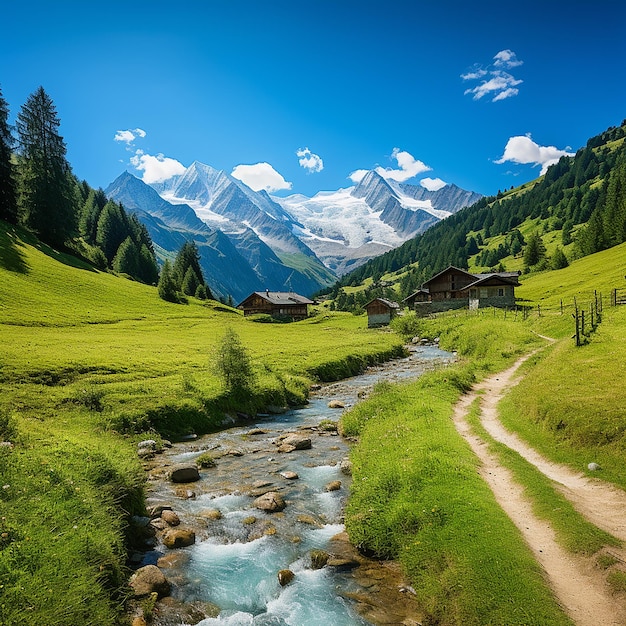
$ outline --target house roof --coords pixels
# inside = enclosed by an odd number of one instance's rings
[[[422,284],[422,289],[417,291],[414,295],[422,291],[428,292],[429,290],[424,287],[442,275],[447,273],[452,270],[461,273],[470,278],[474,278],[476,281],[480,281],[486,278],[499,277],[508,281],[507,284],[512,284],[519,287],[518,277],[519,279],[519,272],[501,272],[481,273],[475,274],[471,273],[466,270],[453,266],[448,266],[448,267],[426,281]],[[475,286],[473,284],[469,286]]]
[[[311,300],[294,292],[280,292],[267,290],[265,291],[256,291],[251,294],[241,302],[238,306],[239,307],[246,303],[250,298],[256,295],[274,305],[304,305],[313,304],[315,303]]]
[[[422,294],[429,295],[430,293],[429,289],[425,288],[421,288],[416,291],[401,301],[403,302],[407,302],[416,297],[417,295]]]
[[[429,279],[430,280],[423,282],[423,286],[427,285],[442,275],[452,270],[462,273],[471,278],[474,278],[474,275],[470,273],[466,270],[453,266],[448,266],[448,267]]]
[[[512,277],[504,275],[506,273],[492,273],[494,274],[481,275],[477,275],[482,277],[463,288],[459,291],[465,291],[483,285],[491,284],[492,285],[508,285],[519,286],[519,282],[517,280],[517,273]]]
[[[401,307],[398,303],[382,298],[375,298],[369,302],[365,305],[365,308],[371,304],[378,301],[389,307],[389,308],[398,309]]]

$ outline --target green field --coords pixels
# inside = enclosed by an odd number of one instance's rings
[[[148,435],[157,439],[219,428],[225,414],[303,402],[312,381],[337,379],[355,373],[369,363],[400,354],[406,336],[387,330],[367,330],[365,317],[322,310],[306,321],[292,324],[255,323],[222,304],[191,299],[187,305],[168,304],[157,297],[156,289],[93,269],[42,245],[22,231],[1,226],[0,243],[0,439],[14,443],[14,448],[0,447],[0,624],[25,626],[123,623],[127,550],[136,535],[129,516],[143,512],[143,471],[136,455],[136,442]],[[427,337],[439,337],[441,347],[459,352],[459,364],[403,386],[380,385],[373,396],[343,416],[342,429],[360,440],[354,451],[354,481],[345,521],[353,541],[366,552],[399,559],[416,590],[426,624],[569,624],[520,536],[476,474],[476,460],[449,422],[453,404],[475,381],[512,363],[519,356],[548,343],[538,335],[549,335],[558,340],[523,366],[524,379],[502,402],[503,420],[548,457],[581,469],[591,459],[603,466],[602,478],[626,488],[622,472],[626,425],[623,384],[626,355],[626,307],[608,307],[609,292],[626,280],[626,249],[623,245],[577,261],[564,270],[524,277],[518,295],[533,314],[526,317],[488,310],[477,314],[455,313],[427,320],[406,319],[398,328]],[[588,525],[556,498],[554,490],[517,459],[498,452],[533,495],[538,510],[552,521],[561,541],[569,550],[593,555],[612,540]],[[250,357],[255,377],[246,398],[226,395],[215,365],[215,349],[228,327],[237,332]],[[594,292],[601,292],[606,302],[601,323],[583,347],[574,346],[570,304],[575,296],[580,306],[594,299]]]
[[[253,413],[266,406],[304,402],[313,380],[333,380],[355,373],[368,364],[402,354],[402,340],[393,333],[368,330],[364,319],[347,314],[321,314],[303,322],[291,324],[262,324],[245,320],[239,312],[214,302],[189,301],[185,306],[160,301],[156,289],[99,271],[40,244],[25,232],[1,226],[0,235],[0,439],[14,442],[14,450],[0,450],[0,623],[33,625],[118,624],[124,600],[126,549],[134,534],[128,516],[143,512],[143,473],[134,444],[142,438],[206,432],[220,427],[226,413],[241,410]],[[228,327],[236,332],[251,358],[255,381],[246,399],[227,396],[214,364],[214,351]]]

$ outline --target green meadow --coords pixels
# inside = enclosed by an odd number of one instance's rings
[[[111,274],[98,272],[76,259],[47,248],[22,230],[1,226],[0,237],[0,441],[12,441],[14,449],[0,448],[0,624],[41,626],[122,623],[127,579],[126,554],[136,535],[130,516],[143,513],[143,471],[136,454],[136,442],[143,438],[175,437],[191,432],[202,433],[220,428],[225,415],[237,411],[254,413],[270,405],[303,404],[312,381],[337,379],[357,372],[367,365],[403,353],[402,339],[393,333],[367,330],[365,321],[348,314],[319,315],[296,324],[264,324],[245,320],[239,312],[214,302],[190,301],[186,304],[174,305],[159,299],[156,289]],[[236,331],[252,362],[254,381],[245,398],[226,395],[213,361],[216,348],[228,327]]]
[[[532,313],[527,317],[488,310],[477,314],[455,313],[421,321],[409,315],[392,330],[367,330],[365,317],[322,310],[306,321],[292,324],[260,323],[244,319],[238,311],[214,302],[167,303],[157,298],[156,289],[99,271],[46,247],[21,230],[0,227],[0,439],[14,443],[0,448],[0,625],[122,624],[128,572],[125,559],[137,536],[130,516],[143,513],[143,470],[135,452],[138,440],[207,432],[221,427],[225,415],[305,402],[311,382],[337,379],[356,373],[366,365],[402,354],[404,341],[415,334],[439,339],[441,347],[458,352],[459,362],[406,385],[379,385],[371,397],[343,415],[342,430],[359,439],[353,450],[354,481],[345,519],[352,541],[367,554],[398,559],[413,584],[427,624],[569,624],[523,540],[477,475],[477,462],[449,420],[455,401],[476,381],[538,348],[539,352],[523,366],[524,379],[510,391],[501,405],[504,422],[549,457],[582,470],[593,460],[602,466],[600,477],[626,488],[620,471],[626,428],[623,384],[626,347],[626,307],[608,307],[610,290],[626,284],[626,249],[623,245],[575,262],[563,270],[524,277],[519,296]],[[583,521],[525,462],[489,443],[527,487],[538,512],[552,521],[562,544],[574,553],[597,554],[616,541]],[[237,333],[251,360],[255,380],[245,397],[226,394],[215,365],[215,350],[228,327]],[[572,312],[559,303],[590,302],[597,290],[605,300],[601,323],[581,347],[574,346]],[[607,563],[607,577],[620,577]],[[551,345],[541,334],[557,339]]]

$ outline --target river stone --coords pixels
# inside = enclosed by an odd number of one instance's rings
[[[308,514],[301,514],[296,517],[297,522],[309,525],[320,527],[324,526],[317,520],[312,516]]]
[[[189,603],[183,602],[171,596],[163,599],[158,606],[159,623],[168,624],[178,624],[183,623],[190,626],[197,624],[208,618],[215,618],[219,615],[220,611],[219,607],[209,603],[196,601]]]
[[[280,445],[278,449],[281,452],[291,452],[295,450],[303,450],[312,448],[311,438],[297,433],[290,433],[280,439]]]
[[[329,559],[329,554],[322,550],[312,550],[310,553],[311,564],[311,568],[315,570],[322,569],[327,563]]]
[[[178,526],[180,523],[180,519],[178,515],[174,511],[170,510],[164,510],[161,515],[161,519],[171,526]]]
[[[287,585],[293,580],[295,576],[294,572],[288,569],[283,569],[278,572],[278,578],[279,584],[283,587]]]
[[[331,400],[328,404],[328,408],[335,409],[341,409],[345,408],[345,406],[344,402],[337,400]]]
[[[174,569],[179,570],[189,561],[190,555],[188,551],[172,551],[174,552],[169,552],[162,556],[157,561],[157,566],[162,569]]]
[[[164,533],[162,539],[165,546],[171,549],[186,547],[195,544],[195,534],[191,529],[171,528]]]
[[[153,593],[157,593],[159,597],[167,596],[170,592],[170,584],[157,566],[153,565],[147,565],[137,570],[132,576],[129,582],[130,587],[134,590],[134,595],[137,597],[147,596]]]
[[[345,459],[341,461],[340,466],[340,471],[345,475],[351,476],[352,472],[352,463],[349,459]]]
[[[268,432],[260,428],[254,428],[245,433],[248,436],[252,436],[268,434],[266,433]]]
[[[268,512],[278,512],[283,510],[286,506],[286,504],[282,497],[276,492],[269,492],[257,498],[254,502],[254,506],[259,509]]]
[[[216,509],[206,509],[199,512],[199,516],[211,521],[220,520],[223,516],[220,510]]]
[[[177,483],[185,483],[197,481],[200,477],[198,469],[195,464],[182,464],[171,469],[170,476],[171,481]]]
[[[280,473],[281,477],[287,480],[294,480],[299,478],[299,475],[294,471],[285,471]]]
[[[149,440],[143,440],[137,443],[138,449],[142,449],[147,448],[153,451],[156,451],[157,447],[157,443],[156,441],[152,439],[147,439]]]
[[[341,489],[341,481],[337,480],[329,482],[325,487],[325,491],[330,492],[337,491]]]
[[[590,462],[587,467],[591,471],[597,471],[601,469],[600,465],[594,462]]]

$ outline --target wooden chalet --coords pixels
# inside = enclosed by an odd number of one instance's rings
[[[454,266],[450,266],[425,282],[419,290],[404,300],[407,305],[413,307],[417,313],[427,314],[452,309],[469,307],[473,309],[484,307],[513,307],[515,303],[515,287],[519,285],[519,272],[499,272],[483,274],[474,274]]]
[[[364,307],[368,316],[368,328],[377,327],[389,324],[391,320],[398,312],[400,308],[399,304],[382,298],[376,298],[368,302]]]
[[[236,307],[243,311],[245,316],[257,314],[268,314],[275,318],[284,317],[288,317],[295,321],[308,318],[308,305],[314,304],[312,300],[293,292],[278,292],[266,290],[252,293]]]

